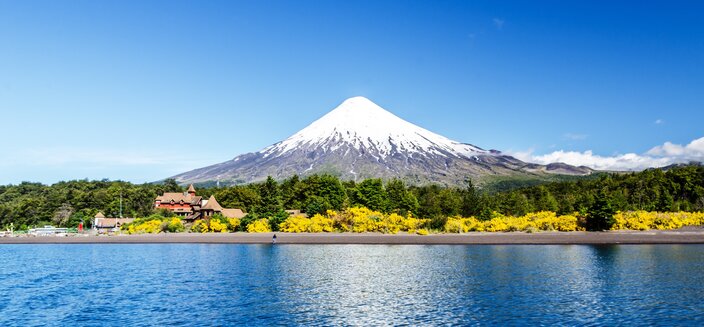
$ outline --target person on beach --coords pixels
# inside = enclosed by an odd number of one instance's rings
[[[276,234],[274,234],[272,240],[272,244],[275,244],[276,242],[277,237]]]

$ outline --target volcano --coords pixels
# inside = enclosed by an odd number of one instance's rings
[[[410,184],[418,185],[432,183],[447,185],[462,185],[468,177],[479,183],[495,177],[526,177],[539,178],[554,174],[565,175],[585,175],[593,172],[588,167],[576,167],[560,163],[545,165],[527,163],[495,150],[485,150],[475,145],[455,141],[403,120],[364,97],[354,97],[344,101],[336,108],[288,138],[256,152],[239,155],[232,160],[183,173],[172,177],[181,184],[216,182],[227,184],[239,184],[261,181],[270,176],[279,180],[296,175],[302,176],[325,173],[337,176],[343,180],[361,180],[366,178],[401,179]]]

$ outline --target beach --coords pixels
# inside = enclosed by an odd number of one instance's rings
[[[664,231],[657,230],[639,231],[575,232],[549,232],[527,233],[523,232],[444,234],[421,235],[401,233],[397,234],[359,233],[275,233],[277,237],[276,244],[492,244],[496,245],[501,244],[704,244],[704,228],[685,229]],[[0,244],[83,244],[100,243],[113,244],[168,243],[252,244],[271,244],[274,233],[162,233],[152,234],[97,236],[93,235],[0,237]]]

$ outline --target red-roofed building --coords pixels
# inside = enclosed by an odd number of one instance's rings
[[[186,193],[170,192],[166,192],[162,195],[155,198],[155,208],[160,209],[166,209],[172,211],[186,221],[193,221],[202,218],[208,218],[214,214],[218,213],[228,218],[242,218],[246,214],[240,209],[227,209],[222,207],[212,195],[208,200],[203,200],[201,196],[197,196],[195,189],[191,183]]]

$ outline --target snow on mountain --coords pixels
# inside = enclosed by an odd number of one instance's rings
[[[282,142],[270,146],[261,151],[265,156],[276,155],[281,155],[302,147],[320,147],[325,151],[330,151],[339,148],[341,144],[347,144],[357,149],[370,149],[383,158],[395,152],[424,155],[428,154],[445,156],[450,155],[468,157],[479,154],[488,154],[489,152],[472,145],[457,142],[422,128],[406,121],[385,110],[366,98],[362,97],[354,97],[346,100],[336,108],[324,116]]]
[[[179,183],[198,183],[212,181],[224,183],[244,183],[260,181],[270,176],[280,180],[296,174],[305,175],[320,173],[334,174],[344,180],[358,180],[366,178],[400,178],[412,184],[439,183],[447,185],[461,185],[467,177],[479,181],[492,176],[513,176],[518,175],[535,177],[553,173],[566,174],[589,174],[590,169],[565,165],[556,166],[529,164],[494,150],[487,151],[471,144],[457,142],[405,121],[363,97],[355,97],[346,100],[333,110],[285,140],[274,144],[257,152],[240,155],[229,161],[173,176]]]

